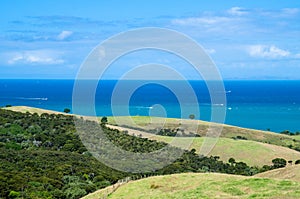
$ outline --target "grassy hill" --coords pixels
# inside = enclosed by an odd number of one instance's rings
[[[134,179],[138,179],[149,176],[166,175],[175,173],[194,172],[213,172],[244,175],[246,176],[255,174],[269,169],[276,168],[275,166],[260,168],[252,167],[242,162],[237,162],[225,163],[221,161],[216,157],[203,157],[196,154],[194,150],[184,150],[168,145],[163,142],[159,142],[135,136],[128,135],[128,133],[102,126],[102,131],[99,131],[99,125],[93,121],[88,120],[85,118],[76,118],[80,128],[75,127],[74,117],[70,115],[42,113],[43,114],[31,113],[24,113],[2,109],[0,111],[0,198],[71,198],[76,199],[94,191],[113,184],[122,179],[129,177]],[[139,169],[138,174],[134,173],[117,171],[106,166],[91,155],[92,152],[106,155],[112,160],[116,160],[120,156],[116,156],[118,148],[135,153],[149,153],[153,151],[157,151],[167,146],[166,156],[162,158],[161,153],[154,154],[156,159],[152,161],[150,160],[142,161],[143,166],[137,166],[133,168]],[[167,166],[163,165],[160,169],[153,171],[153,164],[161,164],[165,160],[172,156],[172,154],[180,154],[176,160]],[[115,149],[107,149],[103,143],[102,134],[104,134],[117,148]],[[137,164],[126,157],[120,164],[130,169]],[[93,141],[87,145],[83,145],[79,136],[89,139]],[[90,147],[88,152],[86,146]]]
[[[259,166],[268,165],[272,164],[272,160],[278,157],[294,161],[300,159],[300,152],[285,147],[264,143],[254,141],[250,140],[240,140],[229,138],[220,137],[212,151],[208,155],[219,156],[221,160],[226,162],[229,158],[234,157],[237,161],[241,161],[246,163],[252,166]],[[128,131],[129,134],[140,135],[143,137],[153,140],[165,142],[178,147],[185,145],[182,143],[191,143],[189,149],[196,149],[196,152],[199,152],[205,137],[174,137],[154,135],[143,131],[122,127],[109,125],[110,129],[111,128],[119,129],[120,131],[124,130]]]
[[[300,142],[300,136],[293,136],[283,135],[271,132],[248,129],[227,125],[223,125],[223,131],[216,145],[210,153],[209,155],[218,156],[225,162],[232,157],[236,159],[236,161],[241,161],[253,166],[260,166],[272,164],[271,160],[278,157],[288,160],[296,161],[296,160],[300,159],[300,152],[291,149],[286,147],[288,145],[298,145]],[[165,118],[137,116],[131,117],[123,116],[125,117],[108,117],[109,124],[116,124],[117,119],[118,124],[125,125],[130,128],[119,126],[109,126],[112,128],[116,128],[120,130],[127,130],[129,134],[140,135],[147,138],[172,144],[176,146],[180,147],[181,143],[191,142],[190,149],[194,148],[198,153],[205,137],[204,131],[208,128],[210,123],[208,122],[196,120],[183,120],[172,118]],[[145,132],[158,127],[164,123],[164,128],[175,129],[180,127],[180,128],[187,132],[192,131],[191,125],[198,125],[198,129],[197,133],[203,137],[189,138],[182,138],[184,137],[176,138],[177,142],[172,142],[174,138],[173,137],[155,135]],[[13,111],[37,113],[39,114],[46,113],[51,113],[58,114],[59,112],[23,106],[17,106],[13,107],[5,108]],[[248,139],[247,140],[233,139],[237,137],[238,136]]]
[[[300,165],[294,165],[292,166],[286,166],[288,167],[273,170],[262,173],[255,175],[258,177],[270,178],[279,179],[284,179],[296,181],[300,182]]]
[[[117,120],[119,125],[125,125],[131,128],[138,128],[142,130],[147,131],[152,130],[163,125],[163,128],[167,128],[174,129],[178,128],[182,129],[186,132],[194,131],[196,126],[198,131],[194,133],[196,133],[203,137],[206,136],[207,130],[210,125],[222,126],[223,128],[220,137],[229,138],[233,138],[239,136],[249,140],[281,146],[288,147],[300,147],[300,136],[292,136],[280,134],[272,132],[243,128],[229,125],[212,123],[204,121],[196,120],[191,120],[171,118],[165,118],[141,116],[121,116],[117,117],[108,117],[109,124],[115,125]],[[23,106],[15,106],[4,108],[6,109],[25,113],[26,112],[42,114],[42,113],[59,114],[65,114],[60,112],[55,111],[36,108]]]
[[[298,148],[300,149],[300,136],[292,136],[271,132],[238,127],[224,124],[218,124],[204,121],[170,118],[149,117],[145,116],[135,116],[131,117],[127,116],[122,116],[118,117],[108,117],[109,123],[115,125],[117,121],[120,126],[124,125],[131,128],[136,128],[141,129],[147,131],[163,126],[163,128],[175,129],[179,128],[183,130],[188,133],[193,132],[203,137],[206,136],[207,131],[210,125],[215,126],[220,126],[223,128],[220,137],[229,138],[234,138],[238,136],[242,137],[249,140],[281,146],[287,147]]]
[[[211,173],[207,174],[193,173],[186,173],[182,174],[176,174],[164,176],[157,176],[130,182],[121,186],[107,197],[110,199],[118,199],[153,198],[157,199],[176,198],[180,199],[185,198],[232,198],[280,198],[300,198],[300,194],[299,190],[300,186],[300,182],[298,182],[287,180],[274,179],[255,177],[249,177],[221,174],[217,174]],[[103,195],[109,193],[107,189],[105,190],[100,190],[83,198],[86,199],[94,199],[103,197]]]
[[[12,169],[8,173],[3,171],[0,185],[6,189],[2,194],[14,193],[15,189],[20,195],[24,181],[28,187],[25,193],[29,199],[33,195],[43,198],[50,196],[48,192],[42,192],[42,187],[46,184],[51,185],[51,194],[70,196],[74,194],[82,196],[100,187],[104,187],[117,180],[128,175],[111,170],[103,165],[98,163],[90,156],[86,156],[81,153],[83,149],[74,133],[75,128],[72,124],[72,119],[58,112],[28,107],[11,107],[5,108],[16,112],[6,113],[10,118],[2,116],[2,136],[15,139],[16,141],[6,142],[12,139],[4,139],[2,144],[4,167]],[[299,185],[299,166],[290,166],[283,169],[266,172],[254,177],[250,177],[212,173],[189,173],[152,177],[130,182],[121,186],[116,189],[116,185],[107,187],[87,196],[86,198],[99,198],[113,191],[108,198],[224,198],[300,198]],[[238,161],[242,161],[252,165],[261,165],[266,164],[270,165],[273,158],[281,157],[287,160],[293,160],[300,159],[300,153],[284,146],[291,145],[296,147],[299,142],[299,136],[291,136],[224,125],[222,134],[211,154],[219,156],[226,161],[232,156]],[[204,139],[204,132],[210,126],[208,122],[192,120],[184,120],[165,118],[151,118],[152,122],[149,127],[150,117],[117,117],[109,119],[110,127],[118,129],[122,131],[126,130],[129,134],[116,136],[117,130],[111,133],[115,142],[130,150],[133,146],[125,140],[132,139],[137,143],[144,144],[159,145],[159,143],[152,143],[142,139],[138,135],[154,140],[172,144],[174,137],[153,135],[148,133],[164,122],[164,128],[174,129],[179,128],[185,132],[191,132],[191,125],[197,125],[198,129],[195,133],[202,137],[177,137],[177,146],[192,140],[191,148],[200,149]],[[180,161],[165,170],[183,169],[182,172],[186,171],[184,166],[193,158],[198,160],[199,156],[188,153]],[[44,178],[44,174],[39,171],[39,176],[32,175],[37,172],[36,165],[32,163],[37,161],[39,165],[55,174]],[[111,124],[115,124],[115,119],[121,119],[128,128],[122,126],[110,126]],[[43,162],[49,160],[48,156],[53,158],[53,163],[57,158],[57,163],[63,167]],[[15,164],[21,165],[28,170],[15,171]],[[74,167],[72,161],[82,160],[80,164]],[[12,173],[14,188],[11,183],[7,180]],[[38,113],[34,115],[17,113],[22,112]],[[85,165],[95,161],[92,168]],[[40,139],[40,146],[36,146],[36,139]],[[228,169],[238,169],[227,164]],[[96,175],[92,182],[90,175]],[[219,163],[219,168],[227,165]],[[24,180],[29,173],[30,175],[26,182]],[[137,137],[128,136],[134,133]],[[171,174],[162,172],[157,174]],[[65,157],[63,161],[59,156]],[[135,120],[133,124],[130,119]],[[52,176],[57,176],[54,180]],[[285,180],[290,179],[295,181]]]
[[[300,135],[297,135],[292,137],[295,138],[293,139],[300,140]]]

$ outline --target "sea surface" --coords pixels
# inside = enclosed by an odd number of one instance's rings
[[[289,130],[293,132],[300,131],[300,81],[224,81],[226,102],[218,104],[212,104],[211,95],[220,95],[219,91],[208,92],[205,82],[201,81],[189,81],[193,92],[189,91],[183,86],[188,82],[174,81],[168,81],[162,84],[155,82],[120,81],[110,80],[103,80],[99,82],[92,82],[97,86],[94,95],[90,98],[95,100],[95,108],[97,116],[126,115],[126,112],[122,112],[117,110],[128,110],[129,115],[153,115],[170,117],[175,118],[188,118],[190,114],[195,114],[196,118],[207,121],[211,121],[211,108],[214,106],[219,106],[226,109],[226,116],[225,123],[232,125],[262,130],[270,129],[271,131],[280,132],[285,130]],[[12,105],[16,106],[20,105],[62,111],[66,108],[73,110],[72,103],[74,80],[0,80],[0,106]],[[83,114],[90,115],[84,112],[85,103],[91,103],[83,101],[82,106]],[[192,100],[193,93],[195,93],[196,98],[196,102]],[[134,91],[126,88],[131,88],[138,85]],[[117,83],[121,85],[121,90],[116,87]],[[199,114],[193,111],[199,108]],[[82,96],[87,95],[83,90]]]

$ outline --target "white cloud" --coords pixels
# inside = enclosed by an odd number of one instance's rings
[[[172,20],[172,24],[179,25],[202,25],[200,24],[207,25],[212,25],[220,23],[222,23],[226,22],[231,21],[231,19],[226,17],[220,17],[217,16],[213,17],[195,17],[180,19],[176,19]]]
[[[64,40],[71,36],[73,33],[74,32],[70,31],[65,30],[61,32],[57,37],[58,40]]]
[[[40,51],[36,50],[35,51],[31,51],[17,52],[11,53],[8,55],[8,59],[7,63],[12,65],[15,64],[47,64],[51,65],[56,64],[60,64],[64,63],[64,60],[57,57],[59,56],[54,54],[57,54],[51,51],[43,50]]]
[[[247,46],[247,50],[250,56],[254,57],[269,58],[277,58],[288,57],[290,54],[290,52],[286,50],[281,49],[273,45],[270,46],[266,45],[252,45],[248,47]]]
[[[234,15],[239,16],[244,15],[249,13],[246,11],[246,9],[239,7],[234,7],[230,8],[228,11],[227,9],[227,13],[232,14],[230,15]]]

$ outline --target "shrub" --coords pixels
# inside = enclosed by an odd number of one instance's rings
[[[106,118],[105,116],[101,118],[101,124],[106,124],[108,121],[107,116]]]
[[[12,191],[11,190],[8,196],[10,198],[17,198],[21,196],[20,192]]]
[[[286,166],[287,162],[285,159],[281,158],[277,158],[272,160],[273,166],[275,168],[281,168]]]
[[[64,111],[66,113],[70,113],[72,111],[68,108],[65,108]]]
[[[195,115],[194,114],[190,114],[189,117],[189,118],[193,120],[194,118],[195,120]]]

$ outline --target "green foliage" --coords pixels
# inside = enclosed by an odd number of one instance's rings
[[[64,111],[66,113],[70,113],[72,111],[68,108],[65,108]]]
[[[289,135],[291,136],[300,135],[300,132],[292,132],[288,130],[286,130],[281,132],[280,133],[280,134]]]
[[[158,135],[165,136],[176,137],[174,136],[183,137],[200,137],[200,135],[199,134],[191,133],[185,133],[184,130],[178,129],[180,128],[172,129],[167,128],[165,129],[161,129],[157,132],[154,131],[156,130],[150,130],[150,133],[154,133]]]
[[[8,142],[5,144],[5,148],[9,149],[20,150],[22,149],[22,146],[19,144],[13,141],[12,142]]]
[[[69,116],[46,114],[41,115],[26,113],[21,113],[0,109],[0,198],[18,198],[18,192],[24,198],[78,198],[86,194],[114,183],[119,179],[125,178],[128,174],[116,171],[107,167],[88,154],[86,149],[75,132],[75,128],[73,118]],[[70,176],[74,179],[78,179],[76,183],[65,180]],[[93,182],[94,178],[102,180]]]
[[[17,198],[21,196],[21,193],[19,192],[14,191],[10,191],[10,192],[8,196],[10,198]]]
[[[194,114],[190,114],[189,117],[191,119],[195,119],[195,115]]]
[[[249,140],[247,138],[243,136],[238,135],[234,137],[232,137],[232,139],[237,140]]]
[[[236,162],[234,158],[233,158],[229,158],[228,162],[231,164],[237,163]]]
[[[273,166],[275,168],[281,168],[286,166],[287,162],[285,159],[281,158],[276,158],[272,160]]]
[[[201,137],[199,136],[201,135],[190,132],[186,133],[183,129],[177,128],[171,128],[153,129],[145,129],[137,127],[128,126],[126,125],[122,125],[122,127],[138,130],[143,131],[154,134],[163,136],[176,137],[174,136],[181,137]]]
[[[65,192],[66,198],[71,199],[76,199],[81,197],[87,194],[86,191],[78,186],[73,186],[75,187],[71,187],[65,190]]]
[[[108,118],[104,116],[104,117],[101,118],[101,122],[102,124],[106,124],[108,122]]]

